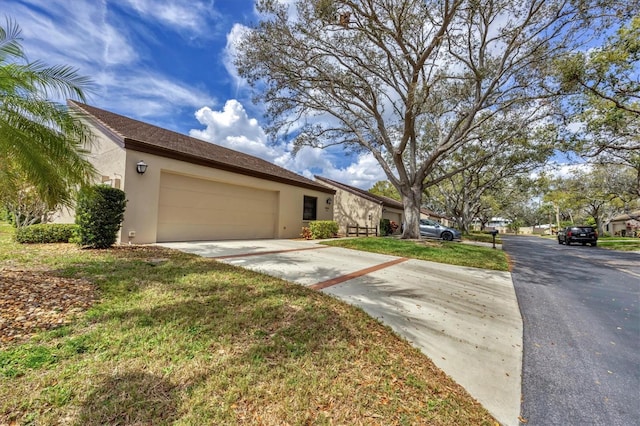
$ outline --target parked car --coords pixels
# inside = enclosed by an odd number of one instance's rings
[[[558,240],[558,244],[563,244],[570,245],[573,243],[581,243],[584,247],[588,242],[592,247],[597,245],[598,234],[597,231],[593,226],[583,225],[578,225],[580,226],[572,225],[559,230],[557,236]]]
[[[447,241],[451,241],[455,239],[461,239],[461,234],[458,230],[444,226],[437,222],[429,219],[420,219],[419,227],[421,236],[431,237],[435,238],[439,238]]]

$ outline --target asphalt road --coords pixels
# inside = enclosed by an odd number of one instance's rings
[[[610,251],[596,247],[576,245],[568,246],[558,245],[557,241],[535,237],[503,236],[503,248],[514,262],[512,276],[523,319],[524,337],[522,396],[522,417],[527,426],[538,425],[637,425],[640,418],[640,254]]]

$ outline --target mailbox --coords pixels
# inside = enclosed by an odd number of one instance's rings
[[[492,248],[496,249],[495,241],[497,233],[498,235],[498,230],[492,230],[491,233],[493,240],[492,242],[493,246]]]

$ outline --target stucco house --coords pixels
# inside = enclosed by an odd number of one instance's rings
[[[430,210],[425,208],[421,208],[420,213],[420,218],[423,219],[429,219],[434,220],[445,226],[451,226],[451,222],[449,218],[440,214],[434,212]]]
[[[149,243],[173,241],[275,238],[298,238],[303,227],[313,220],[332,220],[335,190],[256,157],[239,152],[78,102],[69,101],[69,107],[89,125],[95,136],[91,149],[90,159],[100,174],[99,181],[124,190],[128,201],[124,219],[118,238],[121,243]],[[56,221],[73,221],[73,211],[59,216]]]
[[[364,190],[320,176],[315,176],[316,181],[325,185],[329,188],[335,191],[335,195],[333,209],[333,219],[338,223],[339,229],[339,234],[347,235],[347,226],[356,226],[372,228],[379,228],[380,219],[388,219],[394,222],[399,226],[396,232],[400,232],[400,227],[403,222],[404,213],[403,204],[396,200],[387,197],[376,195]]]
[[[632,212],[614,217],[606,226],[606,231],[612,235],[621,236],[640,236],[640,209]]]

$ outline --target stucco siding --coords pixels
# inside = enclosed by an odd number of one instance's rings
[[[317,220],[333,220],[333,211],[326,202],[327,197],[333,202],[333,195],[318,191],[244,175],[150,154],[127,150],[126,163],[126,172],[129,177],[126,181],[124,189],[127,195],[128,203],[121,232],[121,242],[144,243],[158,242],[158,229],[165,226],[158,222],[164,218],[160,214],[161,188],[160,181],[163,173],[175,174],[196,179],[202,179],[222,188],[226,184],[244,188],[252,188],[256,193],[267,192],[278,194],[278,198],[272,235],[276,238],[296,238],[300,236],[302,228],[307,222],[303,221],[303,201],[305,195],[318,198]],[[188,240],[191,236],[187,222],[183,222],[184,238],[177,233],[169,237],[173,239]],[[135,172],[135,164],[142,159],[148,166],[145,175],[140,175]],[[238,232],[235,236],[229,232],[224,238],[246,238],[246,231]],[[244,207],[238,205],[237,215],[243,215]],[[169,238],[166,234],[159,238]],[[250,212],[255,216],[258,212]],[[246,201],[239,204],[247,205]],[[186,204],[185,208],[193,207]]]
[[[94,183],[98,184],[102,183],[123,189],[125,181],[125,161],[126,155],[125,150],[116,143],[94,127],[90,126],[94,135],[90,144],[86,147],[90,152],[87,157],[97,171],[94,177]],[[75,219],[75,209],[63,208],[56,213],[53,219],[54,223],[73,223]]]
[[[337,222],[340,234],[347,234],[347,226],[363,226],[377,228],[382,214],[382,208],[381,204],[366,199],[336,187],[326,184],[330,187],[336,190],[335,201],[333,209],[334,216],[333,220]]]

